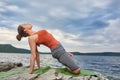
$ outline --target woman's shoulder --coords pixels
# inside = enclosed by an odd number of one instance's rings
[[[48,33],[48,31],[44,29],[40,30],[35,33],[41,34],[42,33]]]
[[[36,40],[38,36],[35,32],[35,34],[28,37],[28,40],[31,41],[36,41]]]
[[[43,32],[47,32],[47,30],[43,29],[39,31]]]

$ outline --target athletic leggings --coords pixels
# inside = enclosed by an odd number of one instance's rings
[[[75,63],[65,50],[61,44],[58,45],[58,46],[52,49],[51,48],[52,56],[58,60],[59,62],[68,67],[73,71],[74,70],[79,68],[80,67],[76,64]]]

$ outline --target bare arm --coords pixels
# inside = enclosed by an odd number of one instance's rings
[[[39,53],[36,45],[36,61],[38,68],[36,69],[40,69],[40,62]]]
[[[36,45],[35,38],[36,37],[32,36],[28,38],[29,44],[31,51],[30,64],[30,69],[29,73],[31,74],[33,72],[35,63],[36,55]]]

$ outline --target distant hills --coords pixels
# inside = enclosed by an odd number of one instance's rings
[[[72,52],[73,54],[78,55],[83,55],[96,56],[120,56],[120,52],[99,52],[87,53],[74,52]]]
[[[9,44],[0,44],[0,53],[30,53],[30,50],[21,48],[17,48]],[[120,56],[120,52],[98,52],[88,53],[74,52],[70,52],[73,53],[75,55],[83,55],[96,56]],[[44,53],[46,52],[39,52],[42,54],[51,54],[48,52]]]
[[[17,48],[9,44],[0,44],[0,52],[7,53],[30,53],[30,50],[19,48]]]

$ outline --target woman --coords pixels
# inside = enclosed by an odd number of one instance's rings
[[[30,24],[20,24],[18,27],[18,35],[16,37],[18,41],[20,41],[22,37],[28,37],[28,40],[31,51],[30,64],[30,70],[29,72],[31,75],[34,70],[35,60],[36,62],[39,70],[40,68],[40,63],[39,54],[37,48],[37,46],[42,45],[40,44],[47,46],[49,49],[50,47],[51,53],[52,51],[52,56],[57,59],[58,59],[59,63],[60,62],[67,67],[67,69],[71,71],[72,73],[76,74],[80,73],[80,69],[78,65],[76,65],[69,55],[67,53],[60,43],[60,42],[55,39],[52,35],[53,34],[51,34],[45,30],[39,30],[38,32],[34,32],[32,29],[32,25]]]

